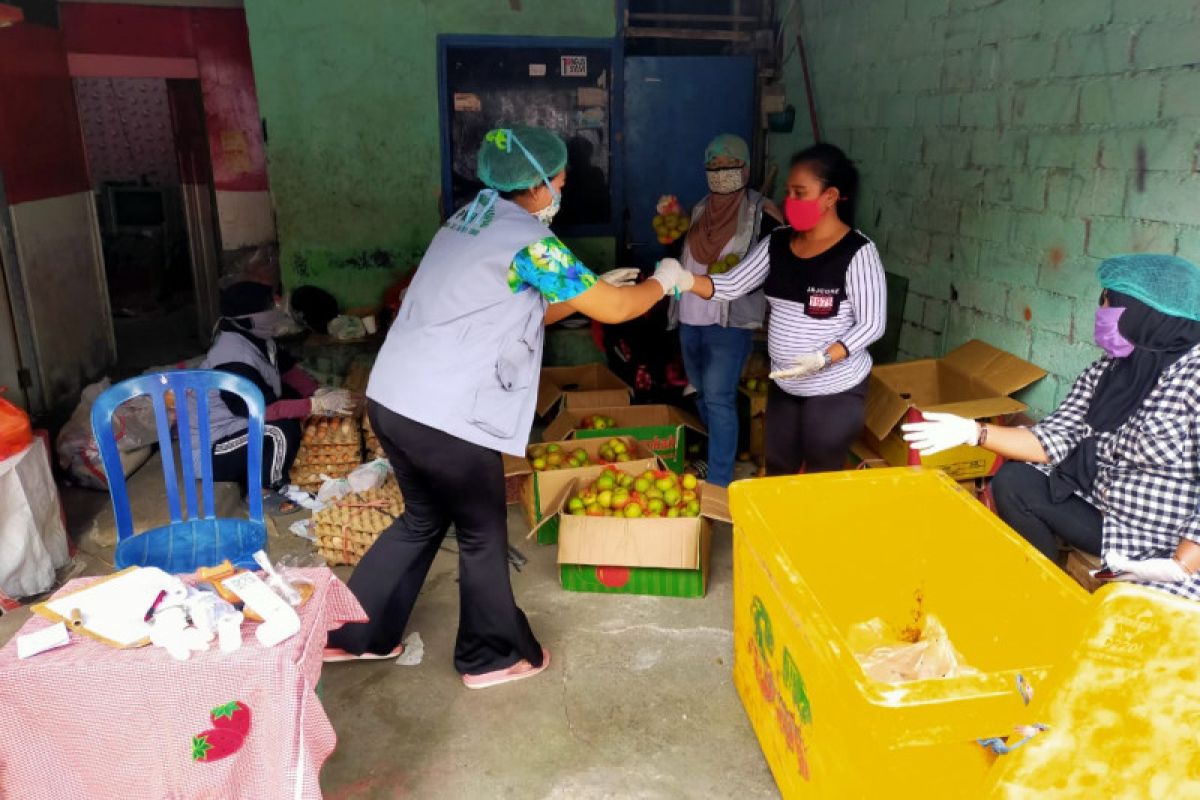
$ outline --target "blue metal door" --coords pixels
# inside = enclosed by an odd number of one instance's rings
[[[657,56],[653,57],[627,57],[624,62],[624,201],[628,219],[627,234],[633,266],[648,267],[665,254],[665,248],[657,242],[652,225],[656,202],[662,194],[676,194],[687,210],[707,193],[703,153],[707,142],[720,133],[735,133],[751,143],[754,127],[754,98],[755,64],[753,57]]]

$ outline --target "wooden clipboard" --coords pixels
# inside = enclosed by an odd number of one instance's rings
[[[50,602],[56,604],[70,597],[81,596],[110,581],[116,580],[141,570],[141,567],[133,566],[96,580],[85,587],[65,594],[57,595],[46,601],[32,606],[31,611],[53,622],[64,622],[69,631],[86,636],[118,649],[136,648],[151,644],[148,636],[142,639],[126,644],[110,639],[88,628],[85,616],[77,623],[69,617],[60,614],[49,607]]]

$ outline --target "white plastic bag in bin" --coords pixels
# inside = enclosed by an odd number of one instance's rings
[[[901,632],[896,632],[881,619],[877,618],[851,626],[847,638],[849,646],[869,677],[880,682],[894,683],[977,674],[978,670],[966,664],[965,660],[953,645],[942,623],[934,615],[925,615],[920,626],[908,626]]]

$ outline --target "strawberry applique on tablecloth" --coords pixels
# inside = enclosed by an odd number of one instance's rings
[[[244,703],[235,700],[213,708],[210,713],[212,728],[192,737],[191,742],[191,756],[193,761],[206,763],[213,762],[234,754],[240,750],[250,729],[251,711]]]

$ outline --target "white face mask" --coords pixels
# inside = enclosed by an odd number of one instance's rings
[[[286,329],[290,319],[282,309],[275,307],[265,311],[236,318],[249,324],[249,332],[256,337],[265,341],[270,341],[280,332]]]
[[[561,208],[561,195],[556,191],[549,205],[537,211],[532,213],[539,221],[548,226]]]
[[[744,189],[743,168],[739,167],[708,169],[706,174],[708,186],[711,193],[716,194],[731,194]]]

